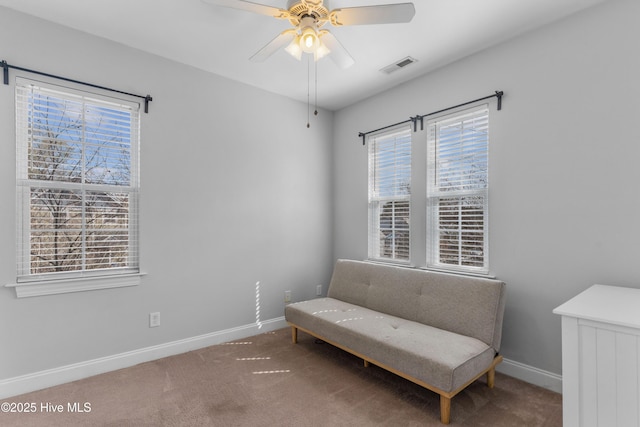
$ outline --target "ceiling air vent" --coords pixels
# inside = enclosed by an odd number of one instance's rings
[[[388,66],[387,66],[380,70],[381,71],[387,74],[389,74],[393,72],[401,69],[418,61],[414,58],[410,57],[406,57]]]

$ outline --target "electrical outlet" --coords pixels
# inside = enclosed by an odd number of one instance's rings
[[[285,303],[290,303],[291,301],[291,292],[292,291],[289,290],[285,291],[284,300]]]
[[[320,284],[316,286],[316,296],[321,296],[322,294],[322,285]]]
[[[155,327],[159,327],[160,325],[160,312],[154,312],[149,314],[149,326],[150,328]]]

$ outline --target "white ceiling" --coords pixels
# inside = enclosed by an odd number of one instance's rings
[[[108,39],[292,98],[306,102],[308,89],[308,67],[305,57],[299,62],[284,51],[279,51],[262,63],[251,62],[247,59],[291,24],[287,21],[239,10],[212,6],[199,0],[0,0],[0,5]],[[345,70],[338,68],[328,57],[318,61],[318,105],[331,110],[336,110],[478,51],[596,4],[605,0],[414,0],[416,14],[411,23],[339,27],[324,26],[336,36],[355,59],[356,64]],[[330,0],[330,9],[368,5],[405,2],[409,0]],[[381,69],[408,55],[419,61],[392,74],[381,73]],[[257,2],[286,9],[287,0],[251,0]]]

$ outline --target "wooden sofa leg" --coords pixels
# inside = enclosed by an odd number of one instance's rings
[[[292,337],[292,342],[293,344],[297,344],[297,333],[298,329],[294,326],[291,327]]]
[[[440,395],[440,401],[441,419],[441,423],[443,424],[447,424],[447,426],[450,422],[451,402],[451,398],[443,395]]]
[[[496,367],[492,368],[487,372],[487,384],[489,388],[494,388],[495,380],[495,368]]]

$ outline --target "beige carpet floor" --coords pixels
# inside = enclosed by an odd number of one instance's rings
[[[302,333],[296,346],[290,342],[290,329],[282,329],[246,339],[201,349],[4,400],[9,403],[36,404],[36,413],[0,413],[0,426],[295,426],[439,426],[439,399],[437,395],[375,366],[364,368],[360,359]],[[487,387],[483,377],[452,399],[451,426],[497,427],[536,426],[546,427],[562,425],[562,400],[560,395],[498,373],[494,390]],[[55,413],[44,411],[48,404],[64,410]],[[71,412],[75,409],[83,408],[84,412]]]

